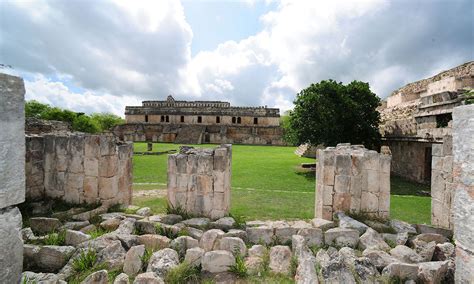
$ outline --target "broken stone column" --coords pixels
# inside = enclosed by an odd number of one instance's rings
[[[454,227],[454,238],[456,242],[456,262],[455,283],[470,283],[474,278],[474,105],[466,105],[453,108],[453,181],[455,185],[454,194],[454,198],[452,207]]]
[[[452,200],[454,193],[454,187],[452,171],[453,167],[452,136],[444,136],[442,144],[433,144],[432,149],[432,163],[431,186],[431,224],[443,228],[453,229],[451,209]]]
[[[147,151],[149,152],[153,151],[153,143],[152,142],[148,142],[147,145]]]
[[[22,271],[23,257],[23,243],[20,232],[22,225],[22,217],[20,212],[16,205],[25,201],[25,149],[24,126],[25,119],[24,112],[24,98],[25,90],[23,80],[20,78],[4,74],[0,74],[0,283],[19,283]]]
[[[231,158],[232,152],[231,145],[222,145],[214,149],[197,149],[186,147],[181,149],[179,154],[168,155],[168,201],[170,205],[176,208],[180,207],[190,213],[199,216],[204,216],[213,219],[217,219],[225,216],[229,213],[230,205],[231,173]]]
[[[328,220],[333,220],[333,214],[339,211],[354,213],[365,213],[374,216],[385,218],[389,217],[390,199],[390,168],[391,156],[388,149],[380,154],[375,151],[368,150],[361,145],[339,144],[335,147],[330,147],[318,150],[317,157],[315,216],[321,218]]]

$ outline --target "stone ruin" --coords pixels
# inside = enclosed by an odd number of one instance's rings
[[[73,132],[63,132],[51,134],[26,136],[26,200],[33,201],[48,199],[60,199],[72,204],[95,203],[107,206],[118,204],[127,205],[131,203],[132,195],[132,161],[133,147],[132,143],[119,141],[114,135],[96,135]]]
[[[329,147],[323,150],[318,150],[317,155],[316,189],[315,216],[321,218],[328,220],[333,220],[333,214],[339,211],[354,213],[363,213],[382,218],[388,218],[390,206],[390,166],[391,156],[387,147],[380,154],[375,151],[371,151],[360,145],[340,144],[335,147]]]
[[[455,108],[453,112],[453,189],[452,212],[456,247],[452,242],[452,231],[424,225],[413,225],[397,220],[356,220],[341,212],[337,212],[337,220],[332,221],[316,218],[309,221],[250,221],[238,224],[232,217],[219,218],[229,207],[229,201],[215,205],[215,193],[230,193],[231,147],[226,145],[213,149],[182,149],[180,154],[170,156],[171,183],[175,177],[174,205],[183,204],[184,209],[197,209],[200,216],[210,209],[213,221],[208,218],[188,218],[173,214],[154,215],[150,208],[127,207],[128,212],[100,213],[98,221],[91,225],[89,217],[81,221],[39,217],[30,218],[30,227],[22,229],[21,214],[16,206],[25,200],[25,147],[23,110],[24,88],[21,78],[0,74],[0,181],[0,283],[36,282],[61,283],[73,279],[82,283],[130,283],[130,278],[135,279],[133,283],[163,283],[169,272],[186,262],[203,270],[199,277],[211,276],[231,283],[242,281],[228,271],[236,264],[236,250],[243,257],[248,273],[260,278],[263,269],[286,276],[298,283],[370,283],[385,279],[402,279],[425,283],[453,283],[454,268],[456,283],[467,283],[474,278],[474,230],[472,213],[474,209],[473,150],[474,130],[472,116],[474,105]],[[371,187],[384,176],[385,167],[390,167],[390,154],[386,148],[379,154],[361,147],[344,145],[319,151],[318,177],[323,186],[316,190],[324,190],[328,181],[332,203],[328,205],[333,212],[347,209],[362,208],[365,201],[362,194],[371,195],[386,189],[381,185]],[[56,144],[56,137],[60,142],[59,152],[52,154],[56,163],[66,159],[65,175],[78,172],[74,156],[66,156],[68,152],[84,142],[84,150],[91,136],[73,135],[67,137],[58,134],[51,142],[42,142]],[[96,253],[98,265],[105,268],[80,277],[74,270],[74,262],[82,253],[90,250]],[[46,245],[43,241],[58,230],[65,230],[64,244]],[[388,208],[380,210],[381,201],[377,199],[378,211],[367,212],[376,217],[388,215]],[[115,140],[100,136],[98,146],[103,138],[112,149]],[[94,238],[91,233],[99,228],[107,234]],[[201,196],[211,203],[199,202],[199,188],[207,190]],[[153,251],[148,263],[143,262],[146,249]],[[124,271],[111,279],[113,269]],[[358,186],[352,187],[357,182],[363,182],[359,198]],[[41,156],[43,149],[26,155]],[[207,186],[199,185],[199,175]],[[100,167],[101,155],[95,155]],[[109,172],[108,165],[99,171]],[[217,209],[218,216],[212,212],[214,205]],[[79,150],[86,158],[91,156]],[[99,145],[98,154],[104,153]],[[208,204],[205,210],[199,206]]]
[[[205,216],[212,219],[217,219],[228,215],[230,208],[231,170],[232,150],[231,145],[224,144],[214,149],[204,149],[182,148],[179,154],[168,155],[168,201],[170,205],[176,208],[180,207],[193,215],[201,216]]]
[[[0,283],[18,283],[22,271],[23,255],[23,242],[20,231],[22,227],[22,216],[19,209],[15,206],[25,201],[25,159],[24,126],[25,122],[24,117],[24,98],[25,90],[23,80],[20,78],[0,73],[0,191]]]
[[[454,195],[454,189],[455,185],[453,181],[453,163],[452,140],[452,136],[449,135],[444,137],[442,144],[433,144],[432,149],[432,161],[431,184],[431,223],[439,227],[453,229],[452,214],[451,215],[452,202]]]

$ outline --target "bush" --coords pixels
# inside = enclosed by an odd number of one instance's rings
[[[235,261],[236,261],[235,264],[230,267],[229,271],[233,273],[239,277],[240,278],[246,278],[248,275],[248,270],[245,264],[245,262],[244,258],[241,254],[238,248],[234,251]]]

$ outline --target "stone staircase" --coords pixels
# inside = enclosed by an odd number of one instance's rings
[[[302,144],[298,146],[294,153],[299,156],[302,157],[316,158],[316,147],[310,146],[312,145],[305,143],[307,144]]]
[[[176,144],[201,144],[202,142],[205,129],[205,126],[198,126],[192,125],[194,126],[184,126],[179,129],[178,132],[177,136],[174,142]]]

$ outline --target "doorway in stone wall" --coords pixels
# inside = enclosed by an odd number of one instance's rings
[[[430,147],[425,147],[425,153],[424,158],[425,156],[424,167],[424,180],[426,183],[430,183],[431,181],[431,173],[432,167],[431,169],[432,161],[432,148]]]

